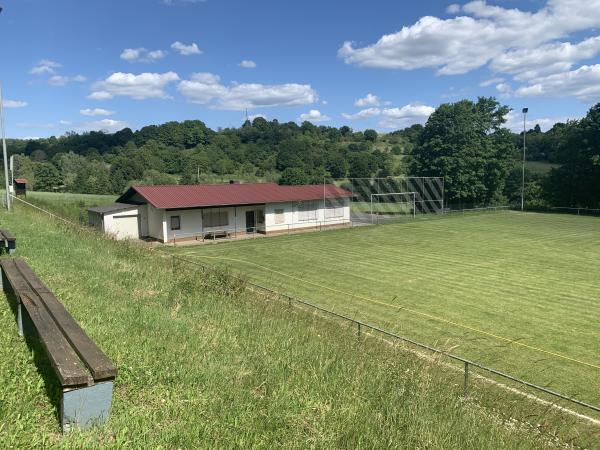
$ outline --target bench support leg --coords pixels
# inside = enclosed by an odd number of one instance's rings
[[[90,386],[68,390],[64,390],[61,402],[61,424],[63,432],[67,433],[74,428],[84,430],[104,423],[108,418],[112,402],[113,381],[105,381]]]
[[[34,325],[29,316],[25,307],[23,307],[21,302],[19,301],[17,305],[17,320],[18,332],[20,336],[31,336],[36,334],[36,330]]]

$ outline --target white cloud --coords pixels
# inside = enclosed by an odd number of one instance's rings
[[[147,54],[148,58],[153,61],[156,60],[164,58],[167,54],[167,52],[162,50],[156,50],[152,51],[149,51]]]
[[[515,91],[515,95],[519,96],[574,97],[586,102],[593,102],[600,101],[600,64],[593,65],[585,65],[575,70],[546,76],[535,79],[530,84],[520,87]]]
[[[557,123],[565,123],[570,120],[580,119],[582,117],[570,117],[562,116],[564,117],[544,118],[546,117],[538,118],[532,118],[531,114],[527,116],[526,125],[526,129],[529,130],[535,127],[535,125],[539,125],[543,132],[552,128]],[[519,133],[523,131],[523,115],[516,111],[511,111],[505,116],[506,122],[504,126],[516,133]]]
[[[62,64],[49,60],[44,59],[39,61],[37,65],[32,68],[29,73],[35,75],[52,74],[56,73],[56,69],[62,67]]]
[[[412,25],[403,27],[400,31],[382,36],[376,43],[363,47],[357,47],[350,41],[345,42],[337,53],[347,63],[367,67],[409,70],[421,68],[437,68],[439,75],[462,74],[483,66],[508,52],[523,49],[536,49],[539,45],[547,44],[576,32],[600,26],[600,0],[589,0],[585,2],[574,0],[548,0],[547,4],[536,12],[530,12],[490,5],[482,1],[473,1],[462,6],[463,15],[447,19],[425,16]]]
[[[3,100],[2,104],[4,108],[21,108],[25,107],[29,104],[28,103],[24,101],[12,100]]]
[[[460,12],[461,8],[462,7],[458,4],[451,4],[447,6],[446,11],[449,14],[456,14]]]
[[[95,91],[86,97],[89,99],[96,100],[106,100],[111,99],[114,97],[113,96],[110,92],[106,91]]]
[[[53,86],[64,86],[71,82],[82,82],[86,81],[86,77],[82,75],[71,76],[53,75],[48,81],[49,84]]]
[[[257,66],[257,65],[254,61],[250,60],[242,60],[239,64],[240,67],[245,68],[256,68]]]
[[[74,130],[82,132],[85,131],[103,131],[111,133],[122,129],[129,126],[128,122],[110,119],[102,119],[102,120],[86,122],[76,123],[66,120],[59,120],[58,122],[42,123],[17,123],[16,126],[20,128],[39,129],[43,129]]]
[[[490,67],[493,71],[511,74],[518,80],[528,80],[549,74],[567,71],[578,61],[594,57],[600,50],[600,36],[586,39],[576,44],[572,44],[568,42],[562,42],[547,44],[534,48],[528,48],[512,50],[498,56],[492,61]]]
[[[504,81],[504,78],[502,77],[496,77],[484,81],[479,84],[480,87],[486,87],[500,83]]]
[[[138,59],[139,59],[142,54],[142,53],[146,51],[144,48],[125,48],[120,55],[120,58],[127,61],[134,61]]]
[[[379,106],[380,104],[380,100],[377,96],[370,93],[369,93],[364,97],[356,100],[354,104],[355,106],[360,107],[368,106],[370,105],[375,106]]]
[[[192,43],[188,45],[182,43],[176,40],[171,46],[171,48],[177,51],[182,55],[187,56],[197,54],[201,54],[202,52],[196,43]]]
[[[81,115],[88,116],[107,116],[114,115],[115,111],[98,108],[90,109],[92,108],[85,108],[87,109],[82,109],[79,111]]]
[[[240,110],[260,107],[304,105],[317,101],[318,96],[311,86],[292,83],[276,85],[266,85],[255,83],[244,83],[240,84],[234,83],[228,86],[221,84],[219,76],[209,73],[197,73],[192,75],[191,79],[181,81],[178,86],[178,91],[193,103],[206,104],[219,109]]]
[[[507,83],[498,83],[495,87],[496,90],[500,93],[501,97],[506,98],[504,97],[509,97],[513,94],[513,90],[511,86]]]
[[[253,115],[249,115],[248,118],[251,122],[252,121],[257,118],[262,118],[266,120],[268,120],[268,117],[266,115],[262,114],[255,114]]]
[[[167,52],[160,50],[149,51],[144,48],[140,47],[141,48],[128,48],[124,49],[120,55],[120,58],[129,62],[153,62],[160,59],[164,58],[167,54]]]
[[[103,131],[111,133],[117,131],[130,126],[126,121],[115,120],[111,119],[103,119],[96,121],[86,122],[79,124],[74,128],[78,131]]]
[[[127,73],[118,72],[114,73],[104,80],[93,84],[93,91],[88,97],[89,99],[100,100],[105,100],[113,98],[115,96],[124,96],[139,100],[150,98],[168,98],[168,94],[164,91],[167,85],[180,79],[178,75],[174,72],[170,71],[165,73],[142,73],[138,75]]]
[[[365,119],[377,116],[381,114],[381,109],[373,107],[370,108],[366,108],[354,114],[342,113],[342,115],[345,119],[352,120],[358,120]]]
[[[304,113],[299,116],[298,121],[302,122],[306,121],[316,123],[320,122],[329,121],[330,119],[331,118],[326,115],[322,114],[319,110],[313,109],[308,112],[309,113]]]
[[[389,108],[383,109],[381,113],[382,119],[379,124],[381,127],[388,128],[395,128],[404,127],[418,123],[424,123],[435,110],[433,107],[416,103],[412,103],[401,107]]]

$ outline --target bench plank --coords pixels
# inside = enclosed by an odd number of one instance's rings
[[[0,233],[6,241],[11,242],[17,241],[13,234],[9,231],[4,229],[0,229]]]
[[[89,337],[85,332],[77,323],[64,306],[44,284],[24,261],[16,258],[15,263],[19,271],[38,295],[42,301],[46,309],[73,348],[77,354],[89,369],[95,381],[99,381],[116,377],[117,370],[113,363]]]
[[[31,288],[25,279],[21,275],[15,263],[15,259],[2,259],[0,262],[0,266],[2,267],[4,275],[5,275],[16,294],[18,295],[18,292],[32,292]]]
[[[87,385],[92,383],[89,373],[82,365],[79,359],[42,304],[40,299],[35,296],[28,293],[21,293],[21,302],[27,311],[28,315],[35,327],[41,343],[45,347],[47,355],[63,387]]]

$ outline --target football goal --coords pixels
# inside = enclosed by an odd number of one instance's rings
[[[380,217],[387,218],[393,218],[402,215],[412,215],[413,219],[416,215],[416,192],[391,192],[387,193],[379,193],[371,194],[370,199],[370,206],[371,222],[374,223],[378,222]]]

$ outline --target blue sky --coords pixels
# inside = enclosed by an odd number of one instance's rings
[[[600,0],[507,1],[458,3],[435,1],[422,2],[360,1],[329,2],[317,1],[177,0],[73,1],[1,0],[4,10],[0,15],[0,79],[4,87],[7,133],[8,137],[40,137],[96,129],[112,131],[128,126],[134,129],[171,120],[200,119],[213,128],[239,126],[247,113],[285,121],[309,120],[317,124],[389,131],[422,122],[441,103],[491,94],[518,111],[524,106],[530,107],[531,124],[538,122],[547,130],[555,121],[582,117],[593,103],[600,101]],[[520,114],[510,114],[509,127],[519,128]]]

